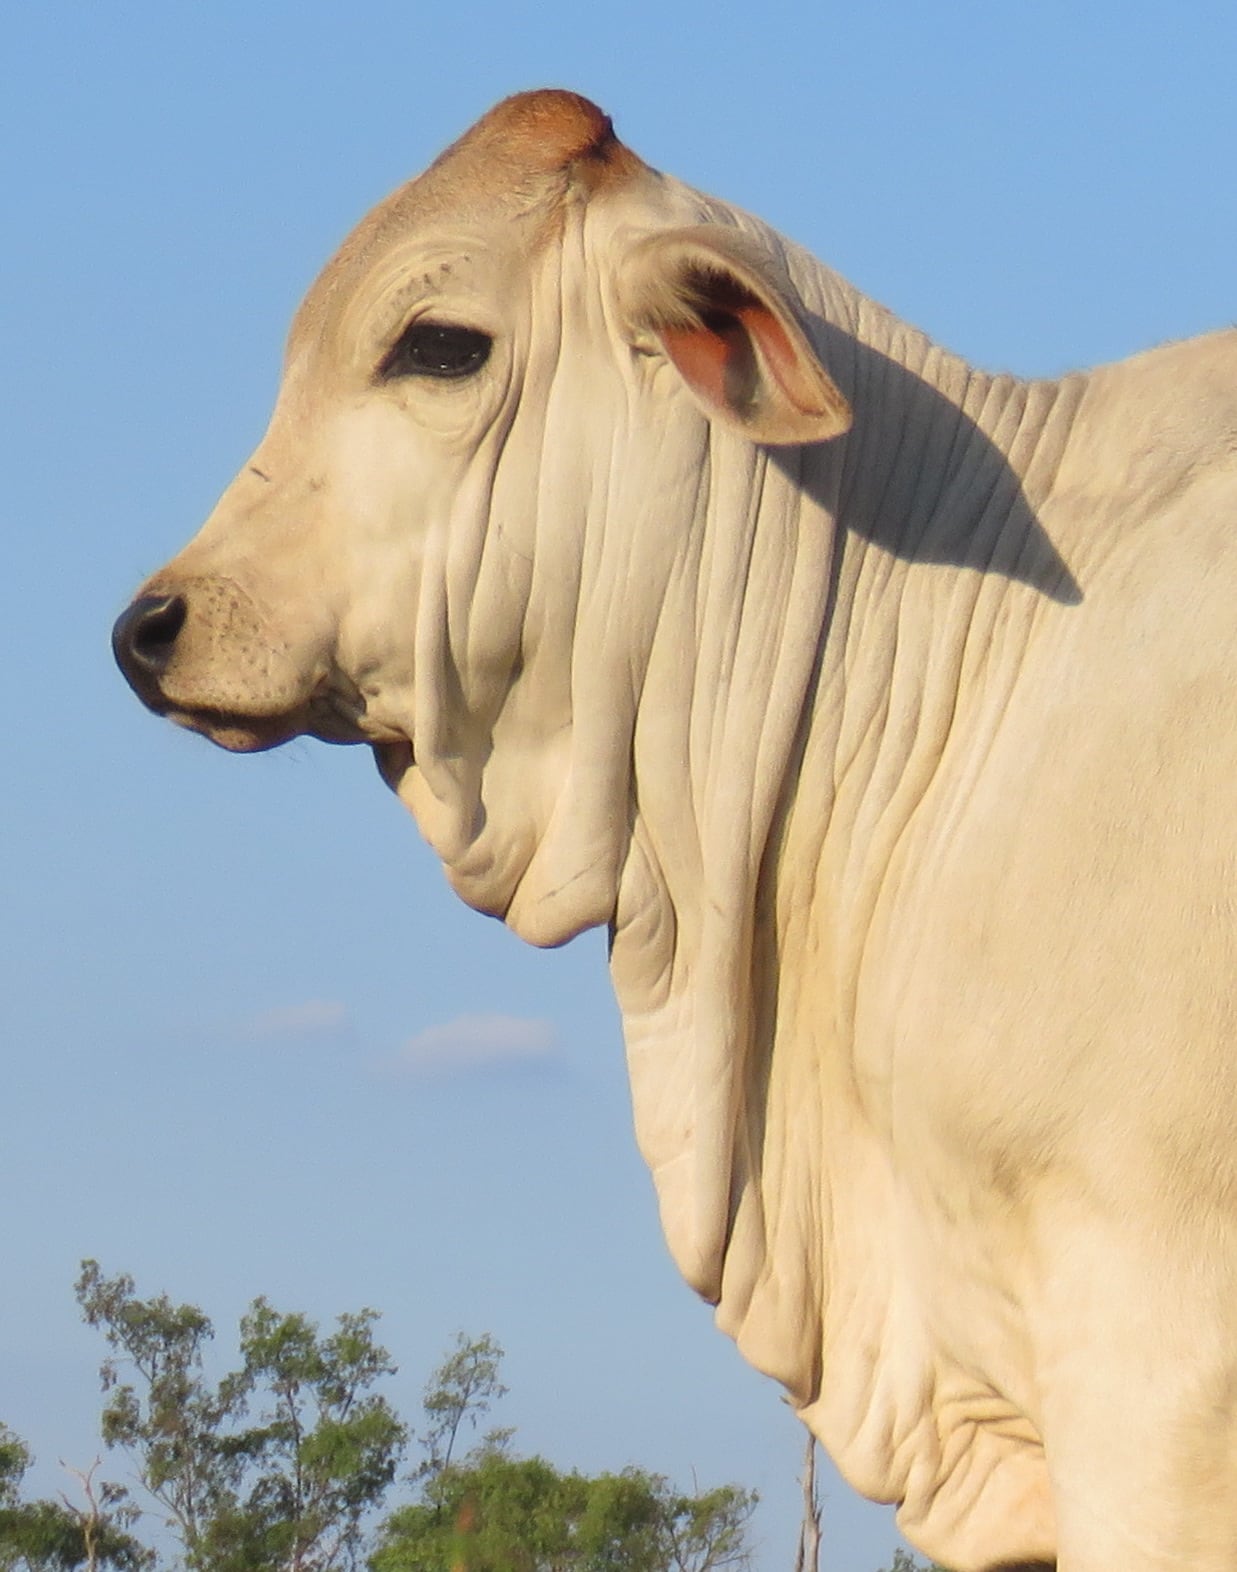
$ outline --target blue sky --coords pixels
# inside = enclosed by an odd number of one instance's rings
[[[527,86],[568,85],[595,97],[647,161],[762,214],[908,319],[987,367],[1046,375],[1231,322],[1237,310],[1235,8],[1225,3],[768,4],[491,5],[42,2],[9,9],[0,68],[5,229],[2,608],[9,710],[0,793],[4,878],[0,1032],[5,1050],[0,1415],[36,1447],[39,1489],[62,1488],[56,1458],[81,1466],[95,1456],[97,1338],[78,1324],[70,1286],[83,1255],[205,1307],[225,1334],[254,1294],[322,1316],[372,1304],[403,1372],[395,1397],[407,1410],[456,1328],[492,1332],[508,1348],[506,1414],[524,1447],[590,1470],[637,1462],[702,1485],[730,1478],[761,1489],[759,1572],[789,1567],[797,1525],[800,1437],[774,1386],[750,1372],[670,1268],[632,1138],[621,1047],[599,934],[543,955],[461,906],[364,752],[306,744],[240,761],[146,716],[110,665],[107,630],[138,581],[188,538],[261,433],[275,387],[283,332],[300,294],[352,223],[501,95]],[[836,1572],[875,1572],[897,1543],[888,1514],[827,1477],[827,1564]]]

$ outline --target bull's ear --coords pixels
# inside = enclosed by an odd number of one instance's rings
[[[737,429],[753,441],[778,445],[813,443],[838,436],[850,428],[852,410],[818,358],[788,301],[786,287],[753,244],[738,232],[711,224],[656,233],[639,240],[626,257],[621,286],[627,320],[635,340],[662,350],[710,418]]]

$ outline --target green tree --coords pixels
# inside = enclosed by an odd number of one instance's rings
[[[717,1572],[721,1569],[746,1569],[750,1564],[750,1549],[745,1528],[758,1500],[757,1493],[729,1484],[692,1496],[677,1492],[661,1476],[645,1475],[651,1498],[659,1508],[658,1539],[661,1562],[668,1572]]]
[[[135,1465],[140,1485],[165,1513],[165,1521],[183,1545],[192,1567],[209,1524],[235,1508],[244,1461],[225,1445],[220,1429],[235,1410],[235,1400],[226,1381],[214,1389],[204,1375],[203,1350],[215,1335],[209,1319],[195,1306],[173,1304],[166,1294],[145,1301],[136,1296],[133,1278],[125,1273],[107,1279],[95,1260],[86,1260],[74,1289],[86,1323],[101,1330],[116,1356],[104,1359],[100,1371],[103,1390],[109,1395],[100,1420],[104,1444],[124,1448]],[[126,1367],[134,1380],[121,1380]]]
[[[489,1333],[473,1339],[460,1332],[456,1335],[453,1349],[431,1375],[422,1397],[426,1423],[419,1439],[425,1455],[419,1471],[424,1476],[434,1476],[450,1465],[457,1441],[465,1424],[473,1431],[493,1404],[508,1392],[499,1375],[504,1350]],[[510,1438],[511,1431],[499,1429],[487,1434],[486,1443],[490,1449],[500,1449]]]
[[[302,1314],[280,1312],[259,1297],[240,1322],[240,1366],[213,1383],[204,1363],[215,1330],[201,1309],[160,1296],[142,1300],[128,1274],[107,1278],[96,1262],[86,1261],[76,1286],[83,1315],[106,1338],[110,1351],[102,1366],[104,1439],[130,1456],[139,1481],[178,1544],[182,1572],[354,1572],[365,1556],[367,1531],[392,1482],[409,1433],[376,1385],[395,1368],[375,1337],[375,1312],[342,1315],[328,1334]],[[757,1497],[733,1485],[686,1495],[660,1476],[637,1469],[591,1477],[510,1453],[511,1430],[491,1429],[465,1453],[463,1445],[506,1391],[499,1374],[504,1351],[492,1337],[459,1336],[425,1388],[416,1499],[383,1522],[369,1564],[374,1572],[741,1572],[750,1562],[746,1528]],[[28,1458],[19,1442],[0,1431],[0,1572],[145,1571],[156,1559],[132,1540],[106,1538],[136,1508],[112,1485],[93,1490],[93,1471],[80,1477],[90,1510],[39,1502],[19,1509],[16,1490]]]
[[[84,1508],[66,1501],[22,1501],[19,1488],[32,1459],[26,1445],[10,1430],[0,1423],[0,1572],[67,1572],[84,1567],[93,1572],[109,1567],[117,1572],[140,1572],[151,1564],[153,1556],[126,1531],[134,1515],[121,1486],[94,1484],[94,1468],[79,1475],[86,1501]]]
[[[408,1431],[384,1397],[370,1390],[382,1377],[396,1373],[387,1353],[373,1338],[376,1313],[370,1310],[339,1316],[335,1333],[324,1337],[304,1315],[279,1313],[260,1297],[241,1323],[242,1368],[227,1384],[231,1405],[260,1406],[259,1424],[228,1437],[228,1449],[247,1464],[243,1509],[213,1523],[208,1538],[213,1565],[242,1572],[266,1564],[293,1572],[322,1572],[358,1564],[365,1518],[391,1486]]]
[[[739,1572],[751,1564],[746,1525],[756,1502],[755,1494],[731,1485],[690,1497],[677,1491],[663,1477],[635,1469],[592,1477],[557,1470],[542,1458],[518,1458],[483,1450],[435,1475],[428,1483],[421,1500],[394,1512],[382,1526],[379,1546],[369,1561],[372,1572],[724,1572]]]
[[[397,1510],[380,1528],[380,1545],[369,1561],[373,1572],[446,1572],[465,1567],[468,1572],[535,1572],[539,1569],[566,1567],[571,1522],[580,1514],[572,1484],[540,1459],[517,1460],[493,1450],[479,1455],[470,1463],[448,1466],[427,1479],[421,1500]]]
[[[142,1301],[128,1275],[106,1278],[94,1261],[86,1261],[77,1284],[78,1299],[87,1323],[100,1328],[113,1351],[100,1370],[108,1400],[102,1417],[103,1439],[129,1453],[144,1491],[157,1503],[182,1549],[189,1572],[345,1572],[359,1564],[366,1516],[378,1507],[393,1480],[408,1434],[387,1399],[371,1389],[396,1368],[374,1337],[374,1311],[339,1316],[335,1333],[324,1335],[304,1315],[278,1313],[263,1299],[256,1300],[240,1325],[241,1367],[213,1385],[204,1371],[203,1350],[214,1335],[210,1320],[195,1306],[173,1304],[166,1295]]]
[[[918,1561],[916,1557],[906,1550],[901,1548],[895,1548],[890,1569],[880,1569],[880,1572],[948,1572],[948,1569],[941,1567],[935,1563],[930,1565]]]
[[[691,1496],[678,1492],[663,1477],[637,1469],[592,1477],[561,1471],[540,1457],[523,1458],[510,1455],[511,1430],[491,1431],[475,1449],[460,1458],[455,1444],[464,1426],[471,1429],[505,1391],[498,1374],[503,1351],[492,1338],[469,1339],[460,1334],[450,1355],[433,1373],[423,1396],[427,1423],[420,1437],[425,1458],[414,1476],[419,1482],[419,1499],[393,1513],[381,1527],[378,1547],[370,1558],[371,1572],[739,1572],[750,1563],[746,1524],[756,1503],[755,1494],[732,1485]]]

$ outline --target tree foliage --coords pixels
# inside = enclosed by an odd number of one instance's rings
[[[27,1446],[5,1426],[0,1424],[0,1572],[69,1572],[84,1567],[93,1572],[106,1568],[121,1572],[141,1572],[151,1564],[152,1556],[127,1532],[133,1518],[124,1489],[114,1485],[94,1486],[94,1468],[79,1475],[87,1502],[83,1508],[66,1500],[22,1501],[19,1488],[32,1459]]]
[[[470,1339],[463,1332],[457,1333],[452,1351],[433,1372],[422,1396],[426,1423],[420,1438],[425,1455],[419,1473],[434,1476],[450,1465],[457,1441],[464,1426],[474,1430],[493,1404],[508,1392],[498,1376],[505,1351],[489,1333]],[[491,1447],[501,1447],[510,1437],[510,1431],[495,1430],[485,1438]]]
[[[420,1481],[419,1499],[393,1513],[381,1527],[379,1544],[370,1561],[371,1572],[741,1572],[751,1562],[746,1526],[757,1501],[754,1493],[729,1485],[691,1496],[676,1491],[664,1477],[635,1468],[591,1477],[558,1469],[542,1458],[510,1455],[510,1430],[491,1431],[474,1450],[459,1458],[455,1445],[464,1428],[473,1430],[505,1389],[498,1378],[503,1351],[491,1337],[470,1339],[460,1334],[451,1353],[432,1375],[422,1399],[427,1422],[420,1438],[425,1457],[415,1476]]]
[[[214,1385],[204,1371],[203,1350],[214,1335],[210,1320],[195,1306],[174,1304],[166,1297],[138,1299],[131,1276],[105,1277],[95,1261],[87,1261],[76,1286],[87,1323],[100,1328],[114,1353],[100,1371],[107,1400],[101,1424],[106,1443],[124,1448],[136,1466],[140,1481],[180,1543],[189,1572],[344,1572],[359,1565],[365,1520],[392,1482],[408,1433],[386,1398],[371,1389],[395,1368],[374,1337],[374,1311],[340,1315],[335,1332],[326,1336],[304,1315],[279,1313],[260,1297],[241,1321],[241,1366]]]
[[[917,1560],[911,1553],[901,1548],[895,1548],[891,1565],[888,1569],[880,1569],[880,1572],[948,1572],[948,1570],[934,1563],[930,1566]]]
[[[369,1562],[374,1572],[724,1572],[740,1572],[751,1564],[746,1524],[756,1503],[754,1493],[729,1485],[693,1496],[678,1493],[665,1478],[636,1468],[592,1477],[558,1470],[542,1458],[513,1458],[502,1452],[484,1449],[430,1478],[419,1501],[394,1512],[382,1527],[379,1547]]]
[[[233,1502],[241,1471],[224,1444],[220,1429],[230,1414],[227,1391],[211,1387],[203,1372],[203,1348],[214,1336],[210,1320],[195,1306],[173,1304],[165,1294],[146,1301],[136,1298],[134,1280],[126,1274],[106,1279],[96,1261],[85,1261],[74,1290],[86,1322],[101,1330],[116,1356],[104,1360],[99,1371],[104,1392],[109,1395],[100,1421],[104,1444],[124,1448],[136,1465],[140,1484],[160,1507],[190,1556],[196,1553],[208,1523]],[[121,1380],[127,1366],[133,1380]]]
[[[374,1529],[411,1433],[378,1387],[396,1369],[375,1336],[375,1311],[341,1315],[326,1333],[304,1314],[279,1312],[264,1298],[255,1299],[239,1326],[239,1364],[215,1380],[207,1367],[215,1328],[199,1307],[137,1294],[132,1276],[107,1276],[95,1261],[85,1261],[75,1288],[83,1318],[102,1333],[109,1351],[101,1366],[103,1440],[127,1454],[148,1509],[164,1526],[159,1550],[144,1546],[131,1531],[145,1513],[122,1486],[94,1480],[98,1465],[76,1475],[84,1501],[24,1501],[19,1490],[30,1461],[26,1445],[0,1424],[0,1572],[151,1572],[166,1565],[180,1572],[356,1572],[363,1563],[373,1572],[743,1572],[749,1565],[748,1524],[757,1496],[733,1484],[687,1495],[662,1476],[635,1467],[592,1477],[513,1452],[511,1429],[478,1430],[506,1389],[501,1379],[502,1347],[490,1336],[458,1336],[424,1390],[419,1463],[408,1479],[415,1495]]]

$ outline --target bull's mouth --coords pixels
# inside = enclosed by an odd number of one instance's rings
[[[115,657],[126,680],[149,710],[233,753],[246,754],[272,750],[302,735],[335,745],[372,744],[386,779],[400,779],[411,761],[411,747],[402,728],[381,717],[382,706],[372,685],[365,691],[325,652],[309,670],[299,671],[286,660],[274,663],[275,680],[260,681],[252,696],[241,694],[241,704],[197,702],[209,698],[212,685],[220,698],[239,685],[224,674],[216,685],[191,657],[186,671],[178,657],[189,608],[184,594],[147,591],[117,619],[112,640]],[[270,680],[270,669],[259,674]],[[233,598],[241,592],[231,585]]]
[[[149,706],[179,726],[203,736],[226,751],[241,754],[269,751],[299,737],[307,737],[334,745],[355,745],[375,742],[373,736],[367,733],[361,718],[340,702],[337,693],[318,693],[305,703],[288,712],[271,714],[254,714],[207,707],[186,707],[167,701]]]
[[[368,698],[326,652],[292,651],[263,637],[261,620],[248,597],[232,581],[194,580],[190,582],[229,637],[228,659],[218,671],[219,627],[185,653],[186,629],[193,631],[187,590],[148,585],[119,617],[112,633],[113,652],[124,677],[148,709],[232,752],[249,753],[271,750],[301,735],[338,745],[396,741],[401,735],[367,717]]]

